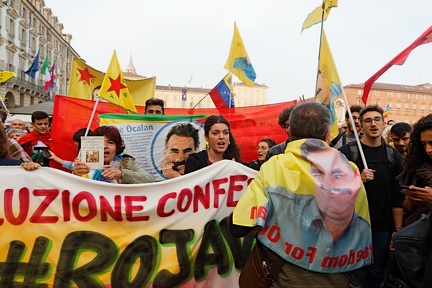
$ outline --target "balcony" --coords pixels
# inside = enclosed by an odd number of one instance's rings
[[[5,83],[6,87],[11,88],[16,88],[19,90],[24,91],[28,90],[29,92],[27,93],[36,95],[40,94],[41,95],[45,95],[46,93],[42,87],[25,80],[21,78],[14,78],[10,79]]]

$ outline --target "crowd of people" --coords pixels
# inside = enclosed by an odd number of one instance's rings
[[[230,122],[221,115],[212,115],[205,119],[204,127],[205,149],[198,152],[199,143],[198,130],[189,124],[179,124],[172,127],[165,140],[165,160],[161,171],[169,179],[195,172],[222,160],[236,161],[258,171],[257,176],[248,187],[229,219],[230,232],[241,238],[249,233],[256,233],[257,245],[265,255],[269,266],[274,265],[280,257],[284,261],[269,287],[378,287],[427,287],[432,271],[425,271],[432,263],[424,264],[423,279],[406,279],[404,270],[409,268],[394,264],[390,269],[390,274],[385,272],[389,257],[394,249],[392,240],[399,231],[417,221],[432,210],[432,114],[421,118],[413,126],[408,123],[385,121],[383,109],[376,105],[349,107],[337,136],[330,140],[330,117],[328,109],[317,103],[307,102],[283,109],[279,116],[278,123],[287,135],[287,140],[277,144],[270,136],[257,142],[257,159],[248,163],[242,161],[240,150],[231,131]],[[124,153],[125,145],[119,130],[113,126],[102,126],[92,131],[82,128],[73,135],[72,139],[80,152],[81,136],[101,136],[104,140],[103,168],[93,170],[79,158],[63,160],[50,150],[51,133],[49,129],[49,115],[38,110],[32,114],[32,129],[28,129],[23,121],[15,119],[6,130],[7,113],[0,109],[0,166],[9,165],[21,166],[27,170],[34,170],[41,166],[49,166],[49,160],[56,161],[77,176],[110,183],[134,184],[155,182],[155,178],[141,167],[132,156]],[[363,257],[351,270],[320,270],[313,262],[298,261],[286,253],[287,243],[293,243],[305,250],[311,247],[319,249],[316,255],[325,259],[325,253],[340,251],[349,247],[372,247],[370,253],[374,258]],[[164,115],[164,101],[153,98],[146,102],[145,114]],[[245,211],[250,205],[263,206],[269,215],[244,220]],[[269,228],[276,225],[283,241],[270,241]]]

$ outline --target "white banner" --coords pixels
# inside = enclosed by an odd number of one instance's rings
[[[147,184],[115,185],[83,178],[50,168],[44,168],[31,172],[24,171],[21,167],[0,167],[2,206],[0,210],[0,226],[2,230],[0,266],[1,283],[7,287],[22,285],[46,284],[51,287],[236,287],[239,273],[251,248],[251,240],[240,240],[228,234],[222,220],[230,214],[256,172],[236,162],[224,160],[191,174],[163,182]]]

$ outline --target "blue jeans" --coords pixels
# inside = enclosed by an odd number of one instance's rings
[[[391,238],[393,231],[372,231],[372,239],[373,249],[374,263],[366,267],[365,268],[365,288],[380,288],[383,278],[384,267],[386,263],[389,253]]]

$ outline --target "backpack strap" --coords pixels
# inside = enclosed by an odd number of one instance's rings
[[[359,152],[359,149],[356,141],[351,141],[353,142],[349,142],[348,145],[349,148],[351,153],[351,161],[355,163],[358,167]]]
[[[331,141],[329,146],[332,147],[339,141],[341,137],[345,135],[346,132],[339,132],[339,134]],[[345,142],[346,142],[346,135],[345,137]],[[344,143],[342,144],[344,145],[347,143]]]
[[[394,164],[394,159],[393,155],[394,151],[392,147],[390,145],[386,144],[385,143],[386,149],[386,155],[389,162],[392,167]]]

